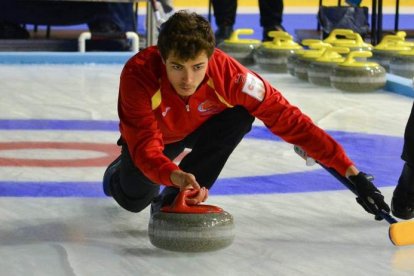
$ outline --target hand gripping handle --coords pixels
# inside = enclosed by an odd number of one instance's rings
[[[187,205],[186,198],[196,195],[198,192],[198,190],[190,189],[191,190],[186,190],[179,192],[172,204],[169,206],[165,206],[161,208],[161,212],[172,213],[180,213],[195,214],[218,213],[222,213],[223,209],[217,206],[200,204],[194,205]]]

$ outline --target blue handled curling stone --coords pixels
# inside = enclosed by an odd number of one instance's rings
[[[234,222],[231,214],[216,206],[200,204],[188,206],[185,199],[193,192],[190,190],[186,190],[178,194],[172,205],[163,207],[160,212],[152,214],[149,224],[148,231],[150,242],[156,247],[172,251],[189,252],[201,252],[212,251],[224,248],[230,245],[234,239]]]

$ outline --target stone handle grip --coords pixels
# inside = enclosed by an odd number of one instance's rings
[[[191,189],[190,190],[186,190],[179,192],[173,203],[169,206],[165,206],[161,208],[162,213],[163,212],[172,213],[191,213],[196,214],[217,213],[221,213],[223,212],[222,208],[216,206],[210,205],[199,204],[195,205],[187,205],[186,202],[186,198],[189,197],[193,196],[199,191]]]

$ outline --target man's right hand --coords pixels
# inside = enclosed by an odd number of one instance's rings
[[[195,195],[186,199],[186,203],[189,205],[195,205],[205,201],[208,197],[208,189],[207,189],[203,187],[201,188],[194,175],[180,170],[176,170],[171,173],[170,179],[174,186],[180,189],[180,191],[191,189],[198,191],[198,192],[194,194]]]
[[[347,178],[354,184],[358,196],[356,200],[366,211],[370,213],[375,215],[375,220],[382,220],[381,212],[389,213],[390,209],[388,205],[384,202],[384,197],[381,193],[375,186],[366,174],[360,171],[357,175],[351,175]]]

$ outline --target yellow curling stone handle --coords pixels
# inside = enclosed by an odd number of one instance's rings
[[[232,44],[261,44],[261,41],[256,39],[246,39],[244,38],[242,39],[238,36],[243,35],[250,35],[254,34],[254,30],[252,29],[237,29],[233,31],[229,39],[224,40],[225,43]]]
[[[354,59],[358,57],[367,58],[372,56],[372,52],[368,51],[351,51],[347,56],[344,62],[339,64],[339,66],[354,67],[375,67],[379,66],[379,64],[375,62],[372,62],[358,61]]]

